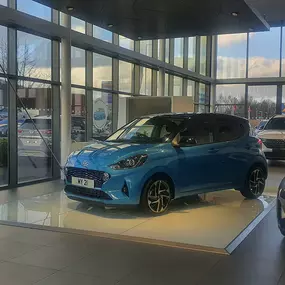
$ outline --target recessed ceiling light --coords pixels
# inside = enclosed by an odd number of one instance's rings
[[[108,24],[108,27],[111,28],[113,27],[113,24]]]
[[[141,40],[143,38],[139,36],[138,39],[139,40]]]
[[[69,11],[73,11],[74,9],[75,8],[71,6],[67,6],[66,9]]]
[[[255,30],[253,28],[249,28],[250,33],[251,32]]]
[[[240,14],[237,12],[232,12],[231,15],[235,17],[236,17]]]

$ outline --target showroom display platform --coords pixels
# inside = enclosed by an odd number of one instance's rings
[[[247,200],[238,192],[233,190],[221,191],[174,201],[166,214],[157,217],[149,216],[136,209],[129,210],[100,208],[96,206],[90,206],[68,199],[62,190],[63,186],[62,182],[58,181],[20,188],[29,196],[21,195],[8,195],[7,202],[1,195],[5,195],[2,190],[0,198],[0,223],[55,231],[79,233],[134,241],[195,250],[214,252],[224,254],[230,254],[265,216],[275,204],[275,197],[265,195],[256,200]],[[34,197],[26,188],[33,187]],[[36,196],[36,188],[41,189]]]

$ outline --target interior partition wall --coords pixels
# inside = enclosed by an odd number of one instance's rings
[[[103,27],[98,27],[75,17],[67,11],[60,12],[30,0],[1,0],[0,5],[0,61],[5,71],[0,70],[0,189],[10,188],[46,180],[59,178],[60,174],[59,167],[51,152],[60,160],[61,149],[62,113],[61,99],[64,92],[63,78],[69,73],[71,86],[69,99],[71,128],[68,136],[72,142],[90,141],[94,139],[103,140],[118,128],[118,111],[119,97],[128,96],[192,96],[198,111],[209,112],[210,85],[213,81],[208,68],[210,58],[208,37],[189,37],[174,39],[142,40],[132,40],[120,35],[114,34]],[[63,64],[62,51],[64,41],[68,41],[71,54],[69,65]],[[65,66],[72,66],[66,74]],[[14,24],[10,25],[12,19]]]

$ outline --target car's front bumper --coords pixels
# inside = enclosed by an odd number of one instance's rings
[[[275,149],[267,148],[263,143],[262,147],[262,151],[263,151],[266,158],[266,159],[273,160],[285,160],[285,149]]]

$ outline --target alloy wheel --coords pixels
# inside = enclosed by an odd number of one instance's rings
[[[171,193],[170,188],[167,182],[162,180],[157,180],[150,185],[147,197],[148,206],[150,210],[154,213],[160,213],[164,212],[167,208],[171,200]]]
[[[263,191],[265,187],[265,179],[262,170],[258,169],[256,169],[251,173],[249,183],[250,190],[252,193],[253,194],[257,196],[263,193]]]

